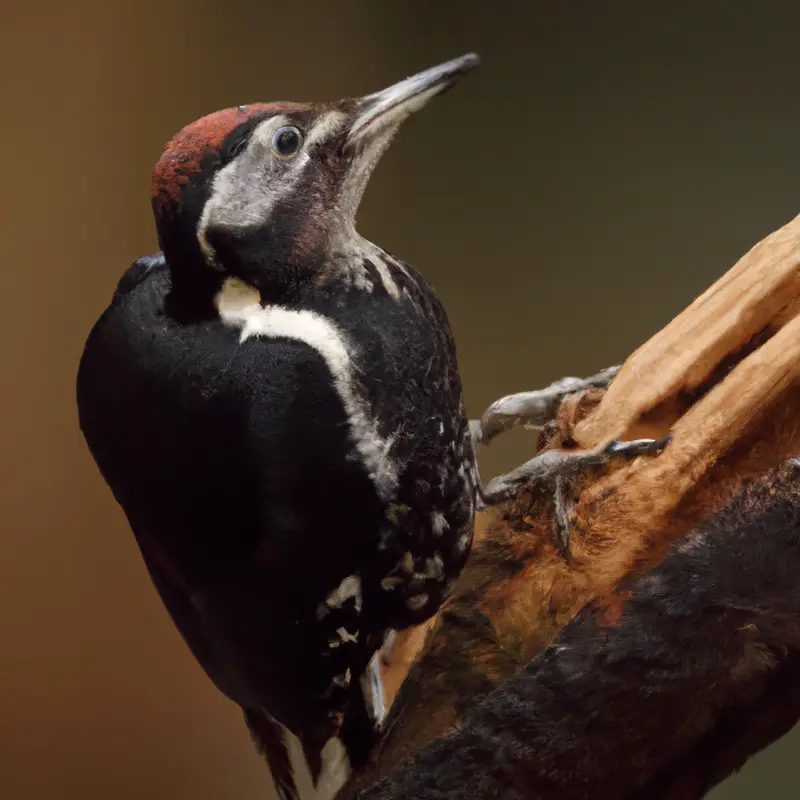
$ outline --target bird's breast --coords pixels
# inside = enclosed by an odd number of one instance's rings
[[[360,380],[370,377],[360,375],[358,362],[361,343],[346,332],[343,327],[330,317],[310,308],[287,308],[282,306],[262,305],[259,291],[235,279],[228,279],[215,301],[223,325],[236,331],[243,347],[250,341],[264,343],[286,341],[297,343],[315,355],[327,374],[325,382],[336,397],[331,407],[344,413],[355,457],[361,462],[382,500],[388,501],[397,489],[397,467],[391,456],[392,436],[382,429],[381,421],[371,408]]]
[[[228,280],[215,299],[218,316],[181,324],[164,310],[168,284],[156,274],[117,298],[90,336],[81,365],[79,404],[82,430],[104,476],[128,516],[148,559],[160,572],[159,590],[172,616],[213,679],[234,699],[250,702],[261,696],[267,706],[285,705],[287,716],[308,687],[348,674],[343,654],[360,630],[361,642],[386,627],[406,625],[433,612],[444,588],[463,563],[470,540],[474,496],[459,379],[449,333],[419,302],[404,306],[391,297],[324,300],[301,307],[263,306],[250,287]],[[354,575],[360,580],[363,608],[350,623],[351,598],[338,597]],[[330,651],[329,664],[319,659],[319,643]],[[327,602],[331,613],[318,615]]]

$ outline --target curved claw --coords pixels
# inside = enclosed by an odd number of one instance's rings
[[[671,440],[671,433],[659,439],[640,439],[628,441],[614,440],[600,447],[589,450],[574,450],[570,451],[556,450],[544,451],[512,471],[492,479],[480,494],[484,506],[493,505],[511,499],[516,491],[529,481],[533,480],[552,483],[557,479],[589,469],[603,466],[613,458],[632,459],[641,456],[654,456],[662,452]]]
[[[470,421],[470,429],[473,445],[482,444],[487,445],[499,435],[517,426],[524,425],[541,428],[553,419],[562,400],[568,395],[594,388],[605,388],[613,381],[620,369],[619,364],[605,369],[588,378],[566,377],[558,380],[541,390],[516,393],[499,398],[488,407],[480,419]]]
[[[621,457],[631,459],[641,456],[648,455],[657,455],[665,449],[672,439],[672,435],[670,431],[664,436],[658,439],[640,439],[627,441],[619,440],[613,440],[607,444],[604,451],[607,456],[612,457]]]

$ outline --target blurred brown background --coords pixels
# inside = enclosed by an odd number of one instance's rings
[[[732,264],[753,243],[800,211],[798,4],[759,2],[652,3],[336,2],[89,0],[66,3],[29,1],[0,7],[3,182],[2,215],[2,461],[0,465],[0,799],[245,800],[270,797],[269,781],[234,707],[217,694],[190,656],[152,590],[127,525],[94,467],[77,428],[72,383],[84,338],[129,261],[156,248],[149,208],[149,172],[166,139],[188,121],[214,109],[257,99],[325,99],[366,92],[469,49],[484,56],[481,70],[407,124],[375,176],[361,212],[361,231],[425,271],[443,296],[456,330],[470,411],[476,415],[499,394],[543,384],[566,373],[586,374],[623,358]],[[717,791],[715,798],[797,797],[800,784],[795,754],[800,736],[791,734]],[[526,456],[524,434],[498,445],[485,459],[487,473]]]

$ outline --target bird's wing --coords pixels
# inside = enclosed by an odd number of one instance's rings
[[[119,280],[114,293],[114,298],[127,294],[147,278],[147,277],[154,269],[166,268],[166,261],[163,253],[159,252],[154,254],[141,257],[134,261]]]

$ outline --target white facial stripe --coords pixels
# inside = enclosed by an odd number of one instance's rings
[[[308,147],[333,135],[344,126],[347,117],[341,112],[333,110],[321,116],[306,134],[303,149],[291,158],[281,161],[277,180],[269,182],[269,169],[259,169],[260,164],[268,164],[272,156],[272,138],[279,128],[293,124],[289,116],[282,114],[264,120],[253,132],[245,152],[217,173],[213,182],[211,194],[204,208],[198,227],[198,241],[208,263],[219,268],[207,234],[211,223],[228,229],[241,231],[265,225],[276,207],[293,192],[309,160]]]
[[[342,403],[350,423],[351,440],[381,499],[387,500],[392,496],[397,484],[396,466],[390,456],[387,441],[378,433],[376,421],[370,416],[367,406],[356,389],[353,364],[350,357],[346,335],[330,320],[314,312],[306,310],[292,310],[275,306],[261,307],[259,292],[236,278],[228,278],[214,300],[222,321],[241,329],[241,342],[252,336],[287,338],[303,342],[315,350],[325,362],[331,375],[333,385]]]
[[[210,217],[210,201],[205,204],[198,226],[198,231],[197,236],[200,247],[206,262],[211,266],[218,270],[222,267],[216,262],[215,253],[208,240],[207,233]]]
[[[224,272],[207,234],[211,228],[228,231],[234,236],[246,237],[253,230],[268,228],[276,209],[289,202],[299,183],[309,177],[306,172],[315,144],[329,140],[345,128],[349,119],[343,112],[333,109],[320,115],[305,135],[304,148],[291,158],[280,158],[272,153],[272,140],[276,130],[293,122],[290,115],[280,114],[265,120],[256,127],[245,150],[217,173],[198,226],[197,238],[207,263]],[[398,271],[407,280],[416,281],[403,264],[395,261],[374,245],[359,237],[354,228],[355,213],[370,175],[400,122],[368,140],[349,166],[336,198],[337,209],[324,212],[336,215],[327,245],[332,258],[328,266],[329,272],[361,290],[371,292],[379,285],[396,301],[408,293],[398,285]],[[375,270],[366,268],[366,261],[370,261]],[[304,209],[297,207],[295,213],[302,214]]]
[[[291,122],[284,114],[264,120],[253,132],[245,152],[221,169],[214,178],[210,196],[204,208],[198,227],[197,237],[202,251],[208,263],[218,268],[214,251],[208,240],[208,229],[211,224],[227,229],[240,232],[264,226],[277,206],[293,192],[309,160],[308,154],[304,149],[291,158],[280,163],[280,171],[274,173],[278,180],[270,181],[270,163],[273,133],[280,127]]]

